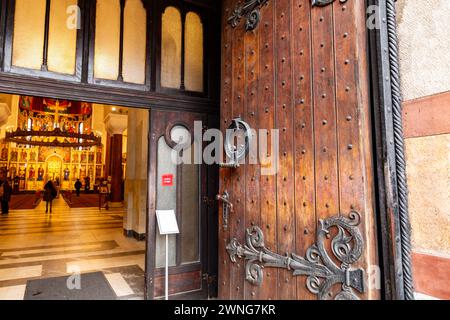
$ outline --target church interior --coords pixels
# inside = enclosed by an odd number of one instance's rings
[[[0,151],[0,180],[9,182],[12,194],[8,213],[0,215],[0,299],[22,299],[27,280],[66,275],[75,272],[102,271],[119,297],[143,299],[143,282],[144,272],[147,175],[147,144],[141,142],[148,137],[149,110],[37,97],[0,94]],[[53,203],[53,213],[46,213],[43,196],[44,185],[51,180],[59,193]],[[75,185],[78,179],[81,183],[81,192],[77,197]],[[103,195],[101,188],[107,186],[108,195]]]

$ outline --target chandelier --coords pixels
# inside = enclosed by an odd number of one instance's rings
[[[93,133],[88,134],[69,132],[62,131],[59,127],[51,131],[45,131],[23,130],[19,128],[14,131],[6,132],[5,142],[13,142],[21,145],[54,147],[75,148],[88,148],[102,145],[101,138]]]

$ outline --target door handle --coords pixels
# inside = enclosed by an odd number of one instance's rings
[[[216,197],[217,200],[223,203],[223,213],[222,211],[223,219],[223,227],[224,231],[227,231],[228,227],[229,213],[233,213],[234,211],[234,207],[230,200],[229,192],[225,190],[223,194],[223,195],[218,194]]]

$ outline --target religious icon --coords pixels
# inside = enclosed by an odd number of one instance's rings
[[[73,166],[72,169],[72,179],[75,180],[78,176],[78,170],[76,166]]]
[[[8,148],[4,145],[1,151],[1,160],[3,161],[7,161],[8,159]]]
[[[17,151],[13,151],[12,153],[11,151],[11,161],[17,161],[18,156],[18,152]]]
[[[87,177],[86,176],[86,169],[87,168],[83,167],[82,166],[80,174],[81,178]]]
[[[73,156],[73,162],[77,163],[79,158],[77,153],[76,152]]]
[[[26,162],[27,160],[27,152],[23,149],[21,153],[20,161],[22,162]]]
[[[30,161],[34,161],[32,162],[36,161],[36,152],[34,151],[33,150],[30,154]]]
[[[16,176],[16,172],[17,170],[15,166],[12,166],[10,169],[10,175],[12,178]]]
[[[44,171],[44,170],[41,165],[38,170],[38,179],[36,180],[41,181],[43,181]]]
[[[21,100],[20,103],[22,108],[27,109],[31,109],[31,108],[33,97],[27,96],[21,96],[20,99]]]
[[[26,168],[24,167],[20,167],[19,170],[19,176],[21,179],[25,179],[26,175]]]
[[[102,151],[100,150],[98,151],[97,152],[97,156],[96,154],[97,159],[96,159],[97,161],[95,162],[100,163],[102,163]]]
[[[89,153],[89,162],[92,163],[94,162],[95,155],[93,154],[95,153]]]
[[[86,160],[86,154],[84,153],[82,153],[81,157],[81,161],[83,164]]]
[[[35,175],[35,170],[33,166],[31,166],[29,170],[29,179],[34,179]]]
[[[70,170],[69,170],[67,166],[66,167],[64,170],[64,181],[69,181]]]

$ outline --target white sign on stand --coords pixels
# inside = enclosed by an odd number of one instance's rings
[[[178,234],[180,233],[176,217],[174,210],[157,210],[156,213],[159,231],[160,235],[165,235],[166,244],[165,257],[166,262],[165,269],[165,299],[168,300],[169,293],[168,287],[169,273],[168,275],[169,263],[169,243],[168,238],[169,240],[169,235]]]

